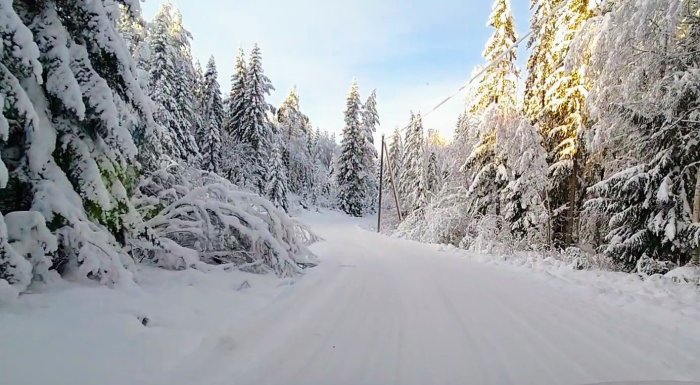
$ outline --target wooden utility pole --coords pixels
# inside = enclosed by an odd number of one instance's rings
[[[380,169],[379,192],[379,202],[377,226],[377,232],[381,232],[381,216],[382,208],[383,186],[383,172],[385,157],[388,168],[388,171],[392,186],[394,198],[395,198],[397,213],[399,221],[403,221],[396,183],[395,179],[390,155],[386,145],[384,135],[382,135],[382,140],[380,154],[381,152],[380,161]]]
[[[400,203],[397,190],[395,175],[393,171],[392,163],[391,158],[386,147],[386,143],[382,143],[386,153],[387,164],[390,176],[393,189],[393,193],[395,200],[398,217],[399,221],[403,221],[401,210]]]
[[[381,218],[382,208],[383,186],[383,180],[384,158],[384,153],[385,143],[384,145],[385,138],[383,134],[381,138],[380,161],[380,171],[379,188],[378,211],[377,228],[377,232],[380,233],[381,231]]]

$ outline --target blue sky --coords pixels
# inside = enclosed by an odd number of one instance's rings
[[[485,26],[492,7],[491,0],[350,0],[346,1],[320,0],[299,0],[294,2],[279,0],[172,0],[182,13],[185,25],[194,35],[193,53],[204,65],[211,54],[216,60],[222,89],[227,93],[234,58],[239,46],[249,50],[256,41],[262,49],[264,69],[276,88],[269,101],[278,105],[293,85],[298,87],[302,109],[317,127],[339,133],[342,129],[345,100],[352,78],[357,79],[363,99],[376,88],[381,123],[380,134],[407,123],[410,111],[426,111],[467,81],[474,67],[484,63],[481,54],[492,29]],[[451,137],[456,119],[464,104],[464,95],[460,95],[424,121],[426,128],[434,128]],[[529,25],[529,0],[512,0],[517,29],[521,36]],[[150,20],[164,0],[147,0],[142,6],[145,17]],[[519,64],[525,63],[525,52],[520,49]]]

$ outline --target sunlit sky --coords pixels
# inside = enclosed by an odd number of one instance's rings
[[[293,85],[298,87],[302,111],[308,115],[315,127],[338,133],[342,131],[345,100],[353,78],[357,79],[363,100],[373,89],[377,90],[381,124],[378,134],[391,132],[393,128],[407,124],[410,111],[427,111],[467,81],[474,67],[483,64],[481,53],[492,31],[486,24],[492,5],[491,0],[357,0],[345,1],[323,0],[172,0],[182,13],[185,25],[193,34],[193,54],[204,66],[211,55],[215,57],[223,92],[228,93],[235,55],[239,47],[249,50],[256,41],[261,46],[264,68],[276,89],[268,100],[278,106]],[[459,95],[425,120],[425,127],[437,129],[447,137],[451,137],[458,114],[464,107],[464,95]],[[529,0],[512,0],[519,36],[526,32],[529,22]],[[150,21],[164,0],[147,0],[142,5],[145,18]],[[518,60],[521,66],[526,62],[525,53],[521,48]]]

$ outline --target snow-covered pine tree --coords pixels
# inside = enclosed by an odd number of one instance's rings
[[[136,62],[139,73],[138,78],[143,89],[146,89],[148,82],[148,75],[150,58],[150,54],[148,36],[148,27],[146,21],[139,15],[135,16],[124,7],[122,5],[121,10],[121,16],[118,28],[127,45],[129,51]]]
[[[281,147],[281,144],[277,143],[273,147],[270,162],[268,168],[266,184],[267,196],[274,205],[286,211],[288,210],[288,204],[287,171],[283,162]]]
[[[401,174],[404,148],[403,147],[403,142],[400,131],[398,127],[396,127],[393,132],[388,146],[388,153],[392,163],[392,167],[396,178]]]
[[[399,190],[403,167],[402,165],[404,148],[400,130],[398,127],[395,127],[387,147],[387,152],[385,162],[385,169],[384,192],[387,197],[391,197],[387,202],[392,201],[394,205],[397,204],[394,199],[392,182],[396,184],[397,191]],[[393,176],[390,172],[388,162],[391,162],[391,169]],[[398,198],[401,202],[401,197]]]
[[[224,117],[224,112],[220,89],[217,78],[218,75],[214,58],[213,56],[209,59],[204,77],[203,96],[201,103],[201,114],[202,124],[197,135],[198,144],[201,149],[202,157],[202,168],[211,172],[219,172],[219,165],[221,154],[221,127]]]
[[[273,130],[267,114],[271,107],[264,98],[274,89],[270,81],[263,72],[260,47],[256,44],[250,54],[250,61],[247,69],[244,98],[244,110],[241,121],[241,127],[242,141],[249,146],[252,152],[251,158],[253,162],[251,166],[251,175],[245,177],[246,182],[261,194],[265,194],[265,183],[266,165],[272,150],[273,136]]]
[[[195,166],[200,166],[200,161],[199,156],[203,154],[193,152],[194,145],[189,142],[194,137],[196,145],[196,133],[203,123],[201,114],[197,112],[197,95],[191,91],[197,87],[198,75],[195,70],[191,50],[190,41],[192,37],[191,33],[185,29],[181,13],[177,8],[173,8],[172,23],[170,26],[170,33],[174,51],[176,55],[174,64],[175,70],[174,97],[177,104],[176,115],[182,126],[183,132],[186,136],[185,142],[190,149],[188,151],[188,162]]]
[[[226,114],[223,131],[228,135],[231,135],[236,141],[243,142],[245,139],[242,129],[242,120],[245,109],[245,96],[247,72],[247,67],[245,61],[245,54],[242,48],[239,48],[235,61],[234,73],[231,77],[231,88],[227,99]]]
[[[483,55],[487,62],[492,64],[480,81],[472,104],[470,108],[472,114],[479,115],[481,124],[478,129],[478,140],[462,168],[470,179],[469,193],[470,209],[469,215],[474,218],[485,215],[501,215],[500,194],[508,179],[506,164],[507,160],[499,154],[500,141],[508,137],[515,128],[510,126],[516,113],[517,85],[516,52],[510,49],[517,40],[512,13],[509,0],[496,0],[488,23],[495,31],[487,44]]]
[[[437,155],[434,151],[430,153],[427,164],[426,175],[426,189],[430,197],[435,196],[441,187],[442,177],[442,171],[440,170],[437,158]]]
[[[0,184],[4,187],[0,195],[0,210],[4,217],[0,229],[0,277],[20,291],[28,285],[27,273],[40,277],[47,266],[78,279],[94,279],[106,284],[114,284],[131,279],[127,268],[134,263],[124,249],[135,237],[134,229],[139,219],[128,198],[137,181],[137,148],[132,139],[132,132],[141,132],[145,138],[159,130],[151,117],[151,104],[139,86],[135,64],[116,27],[121,13],[113,1],[78,1],[61,3],[0,0],[0,26],[2,42],[0,52],[0,97],[3,101],[0,122],[1,157]],[[135,18],[139,14],[138,2],[119,1]],[[28,261],[32,266],[19,262],[18,255]]]
[[[516,242],[526,242],[518,247],[531,246],[548,242],[549,228],[549,217],[547,197],[547,153],[542,144],[542,139],[539,133],[524,116],[517,116],[513,122],[515,128],[512,135],[504,136],[501,148],[504,158],[508,159],[509,180],[502,193],[501,202],[504,218],[510,229],[511,235]]]
[[[373,170],[366,170],[367,148],[366,137],[361,118],[361,104],[357,82],[353,81],[347,100],[345,114],[345,126],[343,130],[343,138],[341,142],[341,151],[338,161],[337,183],[338,187],[338,207],[348,214],[359,217],[365,214],[367,194],[367,173]]]
[[[608,152],[607,159],[626,159],[625,163],[609,161],[606,179],[591,188],[595,196],[585,204],[586,209],[605,213],[610,219],[605,252],[631,271],[643,257],[686,264],[696,254],[700,232],[697,219],[698,160],[700,156],[700,132],[697,127],[700,116],[699,94],[697,89],[700,57],[697,48],[700,26],[697,17],[700,7],[697,3],[680,0],[649,0],[642,8],[633,3],[616,3],[610,12],[600,18],[601,29],[591,61],[593,72],[598,74],[588,100],[595,120],[593,150]]]
[[[495,0],[488,25],[494,28],[494,33],[487,43],[483,55],[487,62],[491,65],[480,79],[476,91],[476,97],[471,107],[471,113],[484,112],[491,104],[499,104],[512,106],[516,105],[518,71],[515,66],[516,60],[516,50],[511,49],[517,40],[514,21],[510,4],[510,0]]]
[[[528,47],[531,51],[527,65],[527,78],[525,87],[524,106],[525,115],[530,119],[533,124],[545,118],[542,113],[545,108],[546,85],[549,78],[556,69],[551,52],[555,43],[556,34],[559,27],[557,23],[558,19],[554,13],[560,7],[564,0],[531,0],[531,8],[533,12],[531,23],[532,34],[528,41]],[[542,125],[548,125],[544,121]]]
[[[368,170],[367,179],[367,191],[366,195],[367,199],[365,212],[372,213],[376,212],[376,207],[377,203],[379,186],[377,173],[378,169],[378,153],[374,143],[374,134],[379,123],[379,116],[377,110],[376,91],[374,89],[363,105],[362,114],[362,121],[367,148],[367,156],[365,168]]]
[[[307,205],[312,198],[309,194],[314,190],[313,181],[314,156],[312,156],[310,143],[313,136],[308,117],[300,111],[299,102],[299,96],[295,86],[289,93],[277,111],[276,116],[282,149],[283,159],[287,172],[289,191],[301,197],[303,205]]]
[[[590,81],[587,76],[585,62],[573,68],[567,68],[567,60],[575,38],[581,31],[586,20],[593,16],[593,0],[571,0],[556,14],[552,14],[557,26],[553,43],[544,56],[553,63],[552,71],[544,81],[544,100],[543,107],[540,111],[540,116],[536,120],[545,142],[545,146],[549,152],[551,197],[554,210],[566,215],[552,218],[554,226],[553,235],[556,242],[561,245],[572,245],[576,240],[576,232],[578,225],[578,215],[582,201],[581,196],[585,186],[581,186],[581,179],[586,161],[586,152],[581,139],[588,124],[586,108],[586,96],[590,87]]]
[[[182,77],[178,72],[183,65],[184,55],[180,50],[182,44],[176,40],[180,36],[175,36],[171,27],[175,21],[172,14],[172,4],[166,2],[159,10],[152,23],[149,34],[151,56],[149,66],[149,72],[148,93],[156,104],[154,115],[155,120],[164,127],[168,136],[164,144],[164,150],[175,159],[193,164],[199,163],[199,151],[192,131],[191,122],[187,118],[187,113],[183,113],[178,96],[183,94],[178,90]]]
[[[411,122],[407,128],[402,165],[402,171],[400,179],[401,204],[401,208],[406,214],[410,214],[424,207],[427,201],[427,192],[425,184],[425,162],[423,130],[422,118],[421,115],[411,113]]]

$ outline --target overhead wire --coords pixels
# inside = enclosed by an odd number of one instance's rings
[[[421,116],[426,117],[436,111],[449,101],[458,96],[461,92],[470,87],[473,82],[478,79],[494,66],[500,63],[505,56],[514,50],[517,49],[520,44],[531,36],[534,32],[531,28],[527,33],[515,42],[506,50],[500,54],[494,59],[470,78],[466,83],[461,86],[452,94],[448,96],[426,112]],[[570,0],[565,1],[553,10],[544,21],[548,21],[552,16],[558,14],[560,10],[564,8],[568,4]],[[411,125],[410,123],[401,129],[404,130],[408,129]]]

